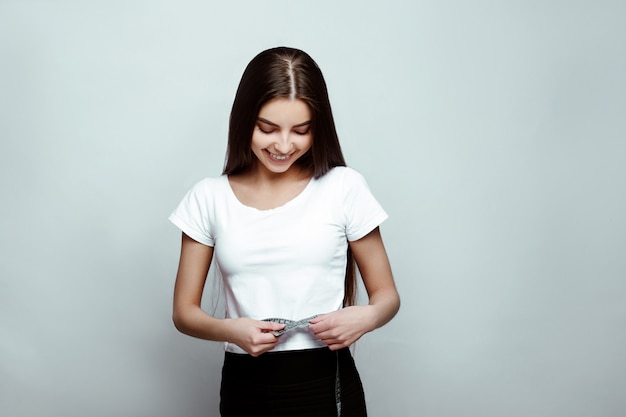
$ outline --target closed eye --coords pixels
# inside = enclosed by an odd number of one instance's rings
[[[265,134],[269,134],[273,133],[280,128],[277,124],[263,118],[258,117],[257,122],[257,127],[259,131]],[[310,120],[292,126],[293,132],[299,135],[306,135],[310,133],[312,121]]]

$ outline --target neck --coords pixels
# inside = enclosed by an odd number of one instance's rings
[[[308,181],[313,174],[308,171],[294,165],[284,172],[278,173],[271,172],[263,168],[262,164],[257,164],[248,171],[248,175],[251,181],[262,186],[276,186],[303,181]]]

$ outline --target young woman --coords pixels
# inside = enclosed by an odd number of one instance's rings
[[[241,79],[231,112],[225,168],[221,176],[202,180],[191,189],[169,219],[182,230],[182,247],[174,294],[173,321],[181,332],[199,338],[225,342],[225,357],[222,374],[220,411],[223,417],[242,416],[366,416],[366,408],[361,382],[348,348],[362,336],[388,322],[399,309],[399,298],[378,226],[388,217],[370,192],[362,176],[346,166],[339,144],[325,82],[317,64],[304,51],[282,47],[263,51],[249,63]],[[225,297],[226,319],[218,319],[201,310],[201,296],[212,259],[222,278]],[[369,305],[354,305],[356,288],[355,261],[369,298]]]

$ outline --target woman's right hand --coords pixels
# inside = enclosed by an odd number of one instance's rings
[[[235,344],[252,356],[256,357],[274,348],[278,342],[280,336],[275,336],[272,332],[283,329],[286,325],[273,322],[260,321],[247,318],[239,318],[235,319],[225,319],[229,321],[230,333],[227,341]]]

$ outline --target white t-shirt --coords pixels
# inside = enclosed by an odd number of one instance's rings
[[[335,311],[342,308],[348,242],[362,238],[384,221],[388,216],[371,193],[363,177],[352,168],[336,167],[318,179],[312,179],[300,194],[282,206],[262,211],[242,204],[234,194],[226,176],[203,179],[192,188],[169,218],[177,226],[192,239],[214,248],[214,257],[223,279],[225,296],[226,318],[247,317],[260,320],[266,318],[282,318],[297,320],[314,315]],[[325,346],[305,327],[292,330],[282,335],[274,351],[307,349]],[[234,344],[226,343],[227,352],[246,353]]]

